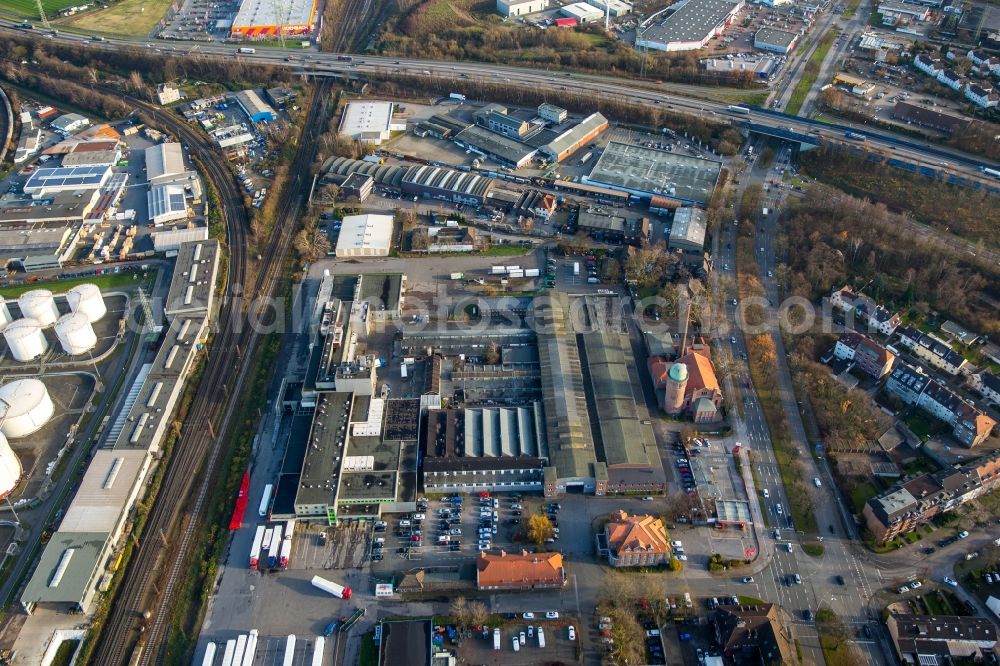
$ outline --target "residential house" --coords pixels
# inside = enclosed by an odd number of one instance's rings
[[[970,377],[970,384],[972,388],[982,395],[985,400],[995,405],[1000,405],[1000,378],[988,371],[984,370]]]
[[[996,628],[989,618],[974,616],[948,616],[903,614],[891,613],[886,621],[886,626],[902,663],[915,665],[955,663],[982,663],[993,657],[993,651],[997,642]]]
[[[758,605],[723,605],[718,608],[713,619],[716,640],[724,655],[725,663],[756,664],[798,664],[794,639],[779,605],[771,603],[763,603]]]
[[[926,375],[922,369],[902,362],[891,373],[885,384],[886,391],[895,396],[908,405],[916,406],[952,426],[954,437],[966,447],[971,448],[980,444],[988,438],[996,424],[992,418],[966,401],[939,382]]]
[[[926,54],[921,53],[916,56],[913,62],[914,67],[928,75],[935,78],[945,69],[939,59],[932,58]]]
[[[623,511],[618,511],[612,520],[605,525],[603,536],[609,564],[614,567],[647,566],[655,566],[669,562],[671,550],[663,520],[655,516],[645,515],[630,515]]]
[[[944,341],[932,335],[921,331],[913,327],[902,327],[897,329],[900,343],[911,350],[916,357],[926,362],[933,367],[955,376],[968,367],[968,363],[962,354],[955,351]]]
[[[835,345],[834,354],[836,358],[853,362],[855,366],[873,378],[878,379],[889,373],[896,358],[894,354],[881,345],[867,337],[853,331],[849,331],[844,333]]]
[[[501,551],[497,554],[481,552],[476,561],[476,569],[477,589],[482,590],[521,590],[560,589],[565,585],[566,577],[563,560],[561,553],[529,553],[523,550],[520,554]]]
[[[969,84],[964,91],[965,98],[971,101],[982,108],[992,108],[1000,104],[1000,95],[994,93],[992,87],[984,87],[978,84]]]
[[[891,312],[879,304],[869,313],[868,324],[869,328],[877,331],[887,337],[892,334],[901,322],[900,314]]]
[[[845,313],[854,313],[855,321],[861,321],[867,324],[869,328],[887,336],[891,335],[900,324],[901,320],[899,314],[890,311],[862,293],[856,292],[849,286],[845,286],[832,293],[829,299],[833,307]]]
[[[960,343],[966,345],[970,345],[975,343],[979,340],[980,336],[976,333],[951,320],[947,320],[940,325],[940,330],[943,335],[951,341]]]
[[[977,49],[972,49],[967,52],[966,56],[972,63],[974,65],[978,67],[988,62],[991,56],[985,51]]]
[[[955,91],[960,91],[966,81],[956,72],[950,69],[945,69],[937,75],[936,80],[943,85]]]

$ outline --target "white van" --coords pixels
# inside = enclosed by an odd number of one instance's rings
[[[815,486],[818,488],[822,486],[820,479],[817,477],[815,477],[813,481]]]

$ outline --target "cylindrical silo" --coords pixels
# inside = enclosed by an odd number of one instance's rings
[[[40,356],[48,350],[48,343],[43,334],[41,325],[37,320],[30,318],[24,318],[12,322],[4,329],[3,333],[12,355],[17,361],[24,362],[30,361]]]
[[[17,485],[22,475],[22,468],[18,458],[9,445],[6,437],[0,432],[0,499],[7,497],[14,489]]]
[[[67,293],[67,300],[71,311],[84,313],[91,323],[98,321],[106,314],[106,306],[99,288],[91,283],[85,283],[72,288]]]
[[[43,382],[35,378],[26,378],[10,382],[0,387],[0,432],[8,438],[17,438],[29,435],[41,428],[54,414],[54,405]]]
[[[0,297],[0,332],[14,319],[10,313],[6,300]]]
[[[67,354],[74,355],[82,354],[93,349],[97,341],[95,333],[89,319],[84,312],[71,312],[59,318],[54,328],[57,337],[62,347]]]
[[[59,317],[59,312],[52,292],[46,289],[36,289],[24,293],[17,300],[24,317],[36,319],[41,326],[46,327],[53,325]]]

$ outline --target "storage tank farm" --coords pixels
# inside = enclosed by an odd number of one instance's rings
[[[17,485],[22,475],[22,468],[18,458],[10,446],[6,437],[0,431],[0,500],[6,498],[14,489]]]
[[[103,318],[107,312],[106,305],[99,289],[95,284],[85,283],[74,287],[67,292],[67,299],[71,312],[80,312],[87,316],[90,323],[96,322]]]
[[[7,325],[13,321],[13,318],[9,310],[6,300],[0,297],[0,331],[6,328]]]
[[[12,322],[6,326],[3,332],[7,344],[14,359],[20,362],[28,362],[44,354],[48,348],[48,343],[42,331],[42,324],[35,319],[26,317]]]
[[[46,289],[36,289],[25,292],[18,299],[18,304],[24,317],[37,320],[42,327],[53,326],[60,316],[52,292]]]
[[[43,382],[35,378],[26,378],[12,381],[0,387],[0,431],[7,439],[14,439],[30,435],[45,425],[54,413],[54,405]]]
[[[57,337],[64,351],[70,355],[78,355],[83,354],[93,349],[97,343],[97,339],[89,318],[83,311],[75,311],[60,317],[54,328]]]

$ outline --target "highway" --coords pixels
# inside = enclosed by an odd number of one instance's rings
[[[81,45],[92,49],[151,48],[168,56],[179,57],[240,59],[292,68],[297,72],[317,76],[362,76],[366,74],[441,79],[442,94],[461,84],[461,80],[533,86],[537,88],[595,98],[619,99],[697,116],[715,116],[714,120],[741,125],[747,120],[772,128],[808,134],[824,142],[845,143],[952,174],[958,174],[980,183],[996,185],[1000,190],[1000,182],[979,172],[981,167],[1000,168],[996,163],[949,148],[916,141],[851,123],[831,124],[755,107],[747,114],[731,112],[727,103],[696,99],[684,95],[691,87],[630,80],[601,75],[543,71],[510,65],[374,56],[356,56],[350,62],[339,59],[342,54],[313,52],[308,50],[259,47],[251,54],[237,54],[234,45],[186,43],[173,41],[109,39],[105,41],[93,41],[86,35],[61,32],[47,41]],[[43,30],[20,30],[15,22],[0,19],[0,31],[13,31],[24,37],[43,39]],[[864,143],[847,141],[843,136],[847,130],[862,133],[868,138]]]

